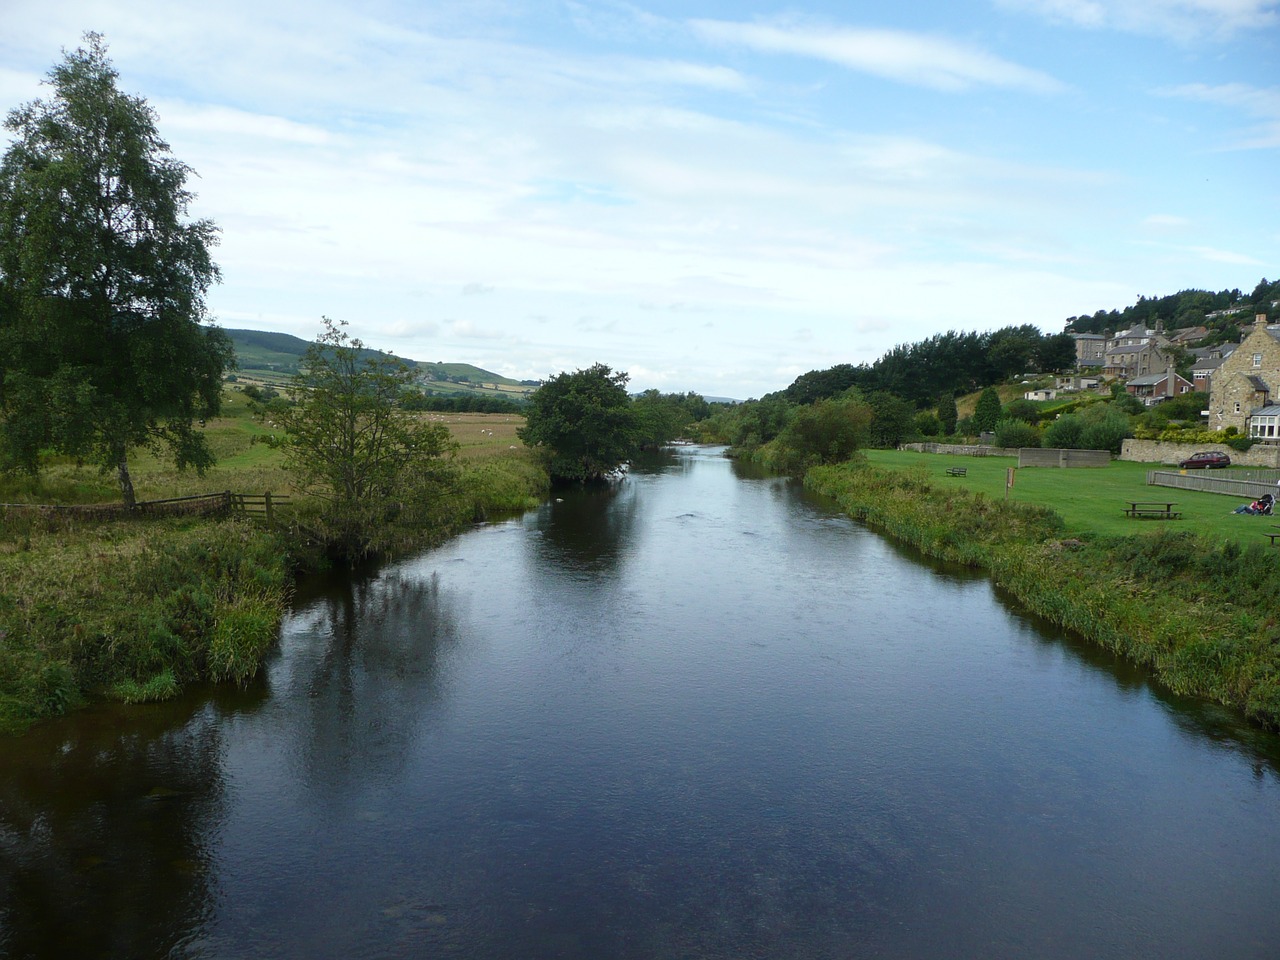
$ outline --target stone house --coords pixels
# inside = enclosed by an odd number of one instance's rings
[[[1280,386],[1280,327],[1268,327],[1265,314],[1259,314],[1252,329],[1233,352],[1225,358],[1212,377],[1209,408],[1209,430],[1221,430],[1233,425],[1242,433],[1251,433],[1251,416],[1259,415],[1259,427],[1263,426],[1264,409],[1272,406]],[[1264,433],[1259,433],[1260,439],[1271,439]]]

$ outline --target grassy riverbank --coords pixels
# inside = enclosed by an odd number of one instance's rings
[[[172,697],[186,684],[207,680],[240,682],[253,675],[272,646],[295,573],[322,559],[312,536],[320,524],[318,508],[291,489],[277,452],[250,441],[263,427],[250,417],[242,398],[232,394],[224,417],[207,425],[220,463],[203,478],[178,473],[146,457],[139,458],[133,473],[140,500],[220,490],[286,492],[294,498],[293,517],[272,530],[258,522],[232,518],[182,518],[96,522],[40,519],[14,512],[0,520],[0,731],[13,731],[97,697],[137,702]],[[402,550],[439,541],[478,518],[529,508],[546,495],[547,475],[514,436],[519,417],[469,414],[440,417],[459,441],[459,454],[447,476],[421,501],[381,528],[381,546]],[[87,503],[114,500],[119,494],[99,472],[58,463],[37,483],[15,480],[0,489],[0,502]]]
[[[1060,475],[1052,482],[1078,484],[1081,507],[1071,523],[1045,504],[1003,499],[957,485],[944,475],[942,459],[915,457],[894,469],[862,462],[813,469],[805,481],[812,489],[835,498],[849,514],[938,558],[988,570],[996,582],[1033,611],[1151,669],[1157,678],[1175,692],[1204,697],[1233,707],[1266,726],[1280,729],[1280,620],[1274,607],[1280,592],[1280,562],[1265,541],[1207,533],[1192,524],[1153,526],[1139,522],[1142,532],[1119,536],[1093,520],[1113,511],[1112,490],[1102,494],[1100,471],[1039,471]],[[1256,518],[1227,517],[1227,498],[1215,497],[1218,521]]]

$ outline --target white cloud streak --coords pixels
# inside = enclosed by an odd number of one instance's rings
[[[995,0],[996,5],[1003,8],[1027,12],[1053,22],[1091,29],[1111,29],[1134,33],[1169,37],[1182,42],[1201,41],[1212,38],[1222,39],[1243,31],[1273,28],[1280,23],[1280,4],[1275,0]]]
[[[1047,74],[1010,62],[985,51],[944,38],[893,30],[856,29],[781,22],[746,23],[711,20],[691,20],[690,27],[699,37],[716,43],[748,47],[758,51],[814,58],[889,80],[953,93],[988,87],[1016,89],[1036,93],[1053,93],[1064,89],[1062,84]]]

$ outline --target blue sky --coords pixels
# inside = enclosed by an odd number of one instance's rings
[[[0,33],[0,106],[33,100],[49,67],[89,29],[105,34],[123,90],[147,97],[176,156],[196,169],[194,213],[220,224],[223,282],[209,298],[218,323],[315,336],[322,314],[344,320],[365,343],[418,359],[468,362],[524,379],[604,362],[631,373],[633,386],[746,398],[782,388],[808,369],[874,360],[891,347],[949,329],[982,330],[1027,322],[1056,333],[1067,317],[1189,287],[1245,290],[1280,273],[1280,0],[962,0],[896,3],[616,2],[233,0],[5,0]]]

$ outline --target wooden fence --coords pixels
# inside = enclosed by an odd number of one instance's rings
[[[0,503],[0,517],[31,515],[53,518],[91,520],[109,520],[133,517],[149,517],[199,515],[214,515],[233,512],[249,517],[265,519],[269,524],[276,521],[278,508],[289,503],[289,496],[268,492],[261,494],[243,494],[224,492],[138,502],[132,509],[121,503],[76,505],[50,505],[19,503]]]
[[[1220,494],[1248,500],[1256,499],[1266,493],[1278,494],[1277,481],[1280,476],[1280,471],[1272,470],[1233,471],[1227,476],[1222,476],[1215,471],[1199,470],[1193,473],[1168,470],[1149,470],[1147,474],[1147,483],[1151,485]]]

